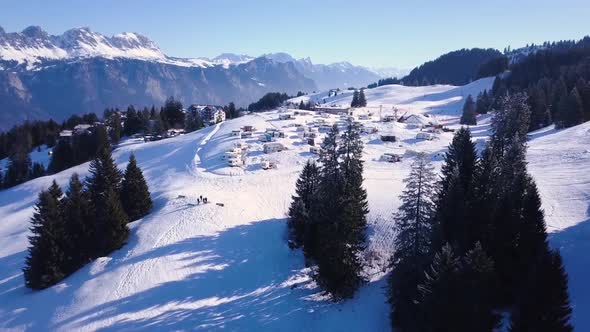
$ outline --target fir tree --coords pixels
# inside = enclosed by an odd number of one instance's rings
[[[360,89],[360,91],[358,95],[358,107],[366,107],[367,105],[367,101],[365,96],[364,89]]]
[[[322,207],[323,215],[318,226],[318,247],[320,251],[317,256],[318,268],[318,281],[335,299],[350,298],[358,288],[363,281],[361,274],[362,266],[359,256],[364,247],[366,227],[366,215],[368,211],[368,204],[366,200],[366,192],[362,186],[363,180],[362,176],[363,168],[361,159],[362,153],[362,145],[357,127],[350,123],[340,139],[340,146],[335,139],[338,133],[336,125],[325,140],[333,140],[334,144],[324,142],[324,147],[328,148],[327,154],[333,154],[331,158],[324,158],[327,162],[322,164],[322,169],[320,185],[325,186],[325,193],[334,193],[329,198],[324,200]],[[330,178],[341,178],[341,183],[328,183]],[[337,169],[326,169],[333,166]]]
[[[353,97],[351,103],[351,107],[354,108],[359,107],[359,94],[358,90],[355,90],[353,93]]]
[[[419,294],[417,301],[423,318],[420,331],[455,331],[459,332],[484,331],[492,331],[498,323],[498,317],[492,313],[493,305],[490,295],[492,290],[493,263],[478,243],[467,255],[463,260],[455,256],[450,245],[443,246],[441,251],[435,255],[431,265],[425,274],[424,282],[418,286]]]
[[[565,128],[573,126],[582,123],[584,120],[584,110],[581,97],[576,87],[574,87],[571,91],[569,95],[563,95],[559,102],[558,113],[556,123],[557,128]]]
[[[129,230],[127,226],[127,217],[121,203],[118,193],[112,188],[108,188],[100,197],[98,200],[93,202],[95,211],[98,211],[94,217],[97,224],[97,236],[98,248],[97,252],[99,256],[106,255],[113,251],[122,247],[125,243],[129,234]]]
[[[471,95],[470,94],[467,98],[463,108],[463,112],[461,117],[460,120],[460,124],[469,125],[476,125],[477,123],[476,116],[477,114],[476,105]]]
[[[66,274],[64,270],[66,259],[66,254],[64,251],[64,242],[65,238],[63,217],[60,199],[62,195],[61,191],[54,180],[54,182],[48,191],[42,191],[39,195],[39,200],[35,208],[35,212],[32,220],[31,235],[29,238],[29,244],[28,255],[25,268],[23,269],[26,286],[32,289],[43,289],[52,286],[64,278]]]
[[[120,248],[128,236],[127,217],[121,204],[119,195],[122,175],[115,165],[110,152],[108,149],[103,149],[99,156],[91,162],[89,168],[90,176],[86,181],[91,203],[92,221],[95,230],[96,240],[96,247],[94,248],[93,257],[97,257],[107,254],[113,250]]]
[[[68,259],[67,272],[70,273],[82,266],[92,258],[93,252],[92,244],[96,241],[95,234],[90,213],[90,203],[88,193],[84,191],[83,185],[75,172],[70,179],[69,188],[64,199],[64,212],[65,228],[67,239],[67,247]]]
[[[525,294],[518,303],[516,311],[512,316],[510,331],[515,332],[535,331],[542,332],[570,332],[574,330],[570,323],[570,319],[572,311],[570,304],[568,292],[568,279],[559,252],[553,251],[546,255],[541,267],[537,272],[532,280],[526,285]]]
[[[409,176],[404,180],[406,188],[400,197],[402,204],[394,218],[395,222],[396,236],[394,243],[394,252],[391,263],[393,270],[389,280],[389,300],[393,309],[391,316],[392,324],[404,330],[412,331],[420,320],[414,299],[418,296],[417,287],[423,280],[424,276],[422,272],[426,267],[430,259],[432,234],[433,228],[432,224],[435,211],[436,181],[433,166],[427,161],[425,156],[421,155],[414,162]]]
[[[296,184],[296,195],[292,197],[293,201],[289,210],[289,219],[288,224],[289,228],[290,238],[297,247],[304,245],[306,237],[306,233],[310,234],[314,232],[310,228],[313,217],[312,212],[314,209],[314,204],[317,199],[318,181],[318,169],[314,161],[309,160],[304,167]]]
[[[419,294],[416,300],[423,319],[419,323],[422,327],[422,331],[475,331],[473,330],[467,330],[465,324],[468,321],[465,316],[466,312],[463,302],[460,295],[463,287],[461,278],[462,266],[460,259],[456,257],[450,245],[445,245],[440,252],[435,255],[432,263],[425,273],[424,282],[418,286],[418,290]]]
[[[473,209],[475,192],[473,191],[477,166],[477,155],[474,144],[471,140],[471,134],[468,128],[461,127],[455,135],[445,155],[445,162],[441,170],[442,176],[437,201],[436,221],[438,229],[436,236],[436,246],[440,248],[445,243],[451,244],[457,253],[461,255],[471,248],[479,239],[478,235],[481,231],[477,224],[473,224],[472,218],[475,214]]]
[[[134,221],[141,218],[149,213],[153,205],[150,195],[149,189],[142,172],[138,166],[134,155],[132,153],[129,158],[129,162],[125,171],[121,189],[121,201],[125,211],[130,221]]]

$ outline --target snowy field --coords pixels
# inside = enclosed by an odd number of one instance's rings
[[[132,232],[127,245],[109,256],[98,259],[50,289],[34,292],[25,288],[21,271],[26,253],[29,222],[38,192],[56,179],[64,188],[73,171],[86,176],[88,163],[51,176],[39,178],[0,193],[0,330],[61,331],[175,330],[346,331],[389,331],[388,308],[384,294],[385,266],[392,240],[391,213],[398,207],[402,184],[416,152],[428,152],[438,169],[453,133],[438,133],[432,141],[415,139],[420,130],[406,124],[378,121],[395,106],[406,114],[428,115],[428,119],[456,129],[465,97],[491,87],[492,79],[483,79],[463,87],[442,86],[418,87],[387,86],[365,91],[370,105],[353,116],[366,127],[374,127],[378,133],[364,134],[365,184],[368,192],[370,211],[369,247],[366,256],[368,281],[352,300],[336,304],[327,301],[307,275],[302,253],[287,248],[285,218],[298,174],[307,159],[316,157],[301,137],[297,125],[322,122],[344,124],[344,119],[336,114],[324,117],[311,112],[281,121],[278,116],[295,110],[280,110],[242,117],[186,135],[150,143],[126,143],[113,153],[120,168],[124,167],[130,153],[134,152],[150,186],[155,205],[151,215],[130,224]],[[529,167],[540,187],[553,245],[561,248],[568,269],[577,331],[590,330],[590,320],[582,314],[590,311],[590,289],[585,286],[589,276],[590,225],[587,205],[590,200],[590,175],[586,170],[590,164],[590,123],[562,131],[549,128],[531,135],[529,154]],[[288,150],[265,155],[259,136],[269,128],[282,131],[285,137],[275,138]],[[222,156],[238,142],[248,145],[243,167],[229,167]],[[489,117],[483,116],[472,130],[479,145],[485,143],[489,128]],[[230,134],[245,126],[253,126],[257,130],[252,138],[240,139]],[[349,103],[351,95],[347,92],[325,101],[327,105]],[[390,163],[378,160],[385,153],[403,154],[402,162]],[[382,143],[379,135],[396,135],[396,143]],[[212,204],[196,205],[199,195],[207,197]],[[276,163],[276,168],[263,170],[261,161]],[[321,98],[328,95],[322,93],[297,99]],[[319,127],[316,142],[321,142],[323,129]]]

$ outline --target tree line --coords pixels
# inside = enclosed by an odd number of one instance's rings
[[[96,157],[105,146],[118,144],[122,137],[128,137],[140,133],[148,135],[162,135],[169,129],[184,129],[188,133],[202,128],[206,125],[198,113],[185,112],[182,103],[170,96],[159,110],[154,106],[137,109],[131,104],[124,112],[118,108],[105,108],[101,119],[94,112],[82,115],[73,115],[60,125],[53,120],[28,122],[14,127],[7,132],[0,133],[0,159],[8,158],[8,165],[4,174],[0,171],[0,188],[7,188],[47,174],[53,174],[88,161]],[[47,168],[42,164],[32,162],[29,153],[34,149],[39,149],[43,144],[51,149],[51,157]],[[245,110],[241,108],[236,108],[235,103],[231,102],[223,107],[227,119],[239,117]],[[92,125],[91,129],[80,133],[76,133],[69,137],[61,138],[59,133],[65,130],[73,130],[76,126],[81,124]]]
[[[282,105],[284,102],[292,97],[285,93],[271,92],[266,94],[262,97],[256,102],[252,103],[248,106],[248,111],[253,112],[267,111],[268,110],[274,109]]]
[[[40,192],[32,220],[31,233],[26,264],[23,270],[26,286],[32,289],[43,289],[54,285],[94,259],[104,256],[124,246],[129,234],[127,223],[141,218],[148,214],[152,207],[152,202],[148,186],[141,170],[137,165],[134,155],[130,156],[128,164],[124,173],[117,169],[109,148],[105,147],[91,163],[89,169],[90,175],[83,183],[75,173],[71,176],[68,189],[65,194],[54,180],[48,189]]]

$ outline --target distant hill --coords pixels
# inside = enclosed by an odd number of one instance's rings
[[[427,62],[413,70],[401,80],[404,85],[413,86],[418,86],[438,84],[464,85],[478,78],[478,74],[480,67],[494,59],[499,58],[503,56],[501,52],[495,49],[485,49],[475,48],[473,49],[462,49],[445,54],[434,60]]]

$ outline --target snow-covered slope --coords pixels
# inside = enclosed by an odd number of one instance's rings
[[[289,250],[285,238],[285,217],[298,174],[307,158],[314,158],[292,124],[321,120],[331,123],[343,123],[338,116],[300,115],[294,120],[277,120],[282,110],[242,117],[186,135],[151,143],[129,142],[115,151],[114,155],[120,167],[124,167],[129,154],[134,151],[152,190],[155,206],[150,215],[130,225],[132,231],[128,244],[108,257],[98,259],[50,289],[33,293],[24,287],[21,270],[26,254],[28,227],[37,193],[55,179],[64,187],[73,171],[86,176],[88,164],[82,165],[50,177],[39,178],[0,193],[0,329],[81,331],[98,330],[162,330],[361,331],[389,331],[388,308],[384,294],[384,267],[388,257],[392,236],[391,212],[399,206],[398,198],[415,152],[427,151],[438,168],[441,164],[441,155],[452,138],[452,133],[441,133],[432,141],[419,141],[414,138],[419,129],[412,129],[405,124],[380,122],[374,108],[358,110],[357,115],[368,115],[369,119],[360,121],[379,130],[377,134],[364,135],[365,185],[368,191],[370,211],[369,249],[366,255],[368,281],[352,300],[337,304],[326,301],[316,286],[307,276],[301,252]],[[385,110],[402,103],[413,112],[436,118],[456,129],[464,91],[490,87],[491,81],[482,80],[462,89],[455,87],[390,88],[389,93],[382,89],[382,98],[368,101],[384,105]],[[582,211],[569,217],[560,227],[573,226],[552,235],[552,243],[563,246],[573,290],[579,290],[581,295],[573,295],[576,327],[581,331],[590,326],[582,314],[590,309],[583,287],[589,271],[584,271],[581,251],[588,233],[578,223],[588,219]],[[550,147],[553,153],[567,155],[550,137],[587,139],[584,129],[577,132],[552,132],[531,141],[530,166],[539,183],[550,223],[555,224],[553,215],[564,215],[569,206],[555,199],[570,179],[558,179],[559,163],[543,165],[539,149]],[[231,130],[252,124],[260,134],[267,128],[278,128],[286,133],[285,138],[278,138],[289,150],[269,155],[262,153],[262,144],[255,138],[241,140],[250,146],[244,168],[229,168],[221,157],[240,140],[230,135]],[[392,164],[378,161],[383,152],[405,152],[404,162]],[[489,117],[480,117],[479,125],[472,128],[477,140],[485,139],[489,125]],[[579,159],[580,188],[572,202],[583,201],[583,159]],[[394,133],[401,139],[395,143],[382,143],[378,138],[380,133]],[[276,162],[278,168],[264,171],[259,164],[262,158]],[[215,204],[197,205],[195,199],[201,195],[208,197]]]
[[[551,244],[561,250],[569,277],[570,283],[570,294],[574,307],[574,321],[577,331],[585,331],[590,330],[590,318],[587,314],[590,310],[590,287],[588,282],[590,278],[590,247],[590,172],[590,121],[577,126],[563,130],[556,130],[552,127],[545,128],[531,134],[528,153],[529,169],[533,175],[539,187],[545,212],[548,229],[551,233]]]

